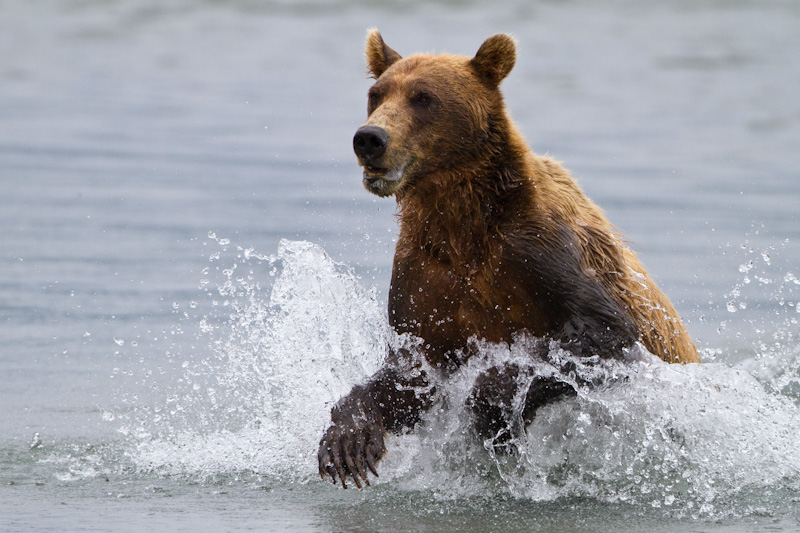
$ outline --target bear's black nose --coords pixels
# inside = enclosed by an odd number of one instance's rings
[[[387,132],[382,128],[375,126],[363,126],[357,130],[353,140],[353,145],[356,155],[360,158],[369,160],[378,158],[384,153],[389,142],[390,138]]]

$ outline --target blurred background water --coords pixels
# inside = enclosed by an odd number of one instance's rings
[[[800,462],[792,444],[797,438],[800,243],[799,98],[800,5],[792,1],[551,2],[169,1],[146,0],[34,2],[8,0],[0,6],[0,403],[0,530],[71,530],[431,530],[740,530],[800,528]],[[537,482],[492,462],[464,475],[439,454],[421,474],[407,465],[431,442],[445,451],[460,441],[433,436],[395,438],[382,482],[366,492],[338,491],[316,479],[314,453],[331,401],[378,364],[385,341],[385,306],[395,234],[394,203],[364,192],[351,149],[352,134],[365,117],[367,80],[362,49],[366,28],[377,27],[397,52],[442,51],[471,55],[490,34],[509,31],[519,40],[518,64],[503,86],[508,108],[535,151],[560,159],[636,248],[649,271],[677,306],[709,364],[681,382],[657,372],[634,383],[647,407],[632,414],[613,411],[626,395],[583,397],[576,406],[644,435],[626,439],[630,449],[653,447],[652,436],[671,417],[700,444],[686,446],[696,455],[716,446],[731,453],[700,466],[694,458],[635,457],[647,477],[659,478],[666,464],[681,464],[686,489],[662,480],[645,488],[625,466],[600,466],[575,451]],[[588,429],[596,449],[615,442],[598,422],[584,427],[579,415],[552,413],[570,435]],[[699,401],[733,410],[715,419],[720,432],[691,433],[707,416],[691,409]],[[769,464],[729,458],[739,453],[765,457]],[[770,428],[742,438],[750,421]],[[466,460],[487,462],[479,449]]]

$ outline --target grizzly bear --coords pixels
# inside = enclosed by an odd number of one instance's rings
[[[382,369],[339,401],[331,411],[332,424],[321,438],[318,456],[320,475],[347,487],[347,476],[360,488],[385,452],[384,435],[414,426],[438,398],[432,372],[441,380],[478,353],[474,340],[509,344],[521,334],[544,339],[542,350],[532,349],[531,358],[546,357],[552,343],[577,357],[623,358],[637,342],[670,364],[699,362],[698,353],[673,306],[657,287],[598,206],[590,200],[560,163],[532,152],[509,117],[499,87],[516,62],[516,45],[511,37],[501,34],[486,39],[473,58],[451,55],[417,54],[404,58],[385,44],[377,29],[369,31],[366,44],[368,71],[376,81],[368,91],[368,119],[355,133],[353,144],[367,190],[381,197],[396,196],[400,232],[395,251],[388,306],[389,323],[398,334],[409,333],[421,339],[419,352],[392,349]],[[537,408],[562,397],[577,394],[573,385],[555,375],[515,379],[526,370],[512,363],[490,367],[476,379],[468,404],[478,436],[501,443],[521,429],[511,427],[508,410],[512,399],[524,393],[523,421],[530,424]],[[529,383],[527,392],[516,390],[521,382]]]

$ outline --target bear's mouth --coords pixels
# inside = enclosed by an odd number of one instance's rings
[[[385,176],[389,172],[389,168],[385,168],[370,166],[364,166],[365,173],[375,178],[376,179]]]
[[[364,165],[364,181],[371,184],[379,181],[394,182],[399,182],[403,177],[407,165],[403,165],[398,168],[391,168],[377,167],[368,165]]]
[[[372,193],[382,197],[389,196],[393,194],[399,188],[404,176],[407,165],[404,165],[399,168],[388,168],[368,166],[364,165],[363,184],[366,189]]]

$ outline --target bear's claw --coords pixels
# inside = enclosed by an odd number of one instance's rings
[[[346,480],[349,475],[357,487],[362,489],[362,482],[369,487],[368,471],[378,477],[375,466],[376,462],[382,457],[386,450],[384,443],[383,428],[378,424],[371,424],[365,420],[359,420],[351,419],[349,424],[336,424],[328,428],[321,441],[318,456],[320,476],[324,479],[329,477],[334,484],[339,481],[345,489],[349,487]]]

